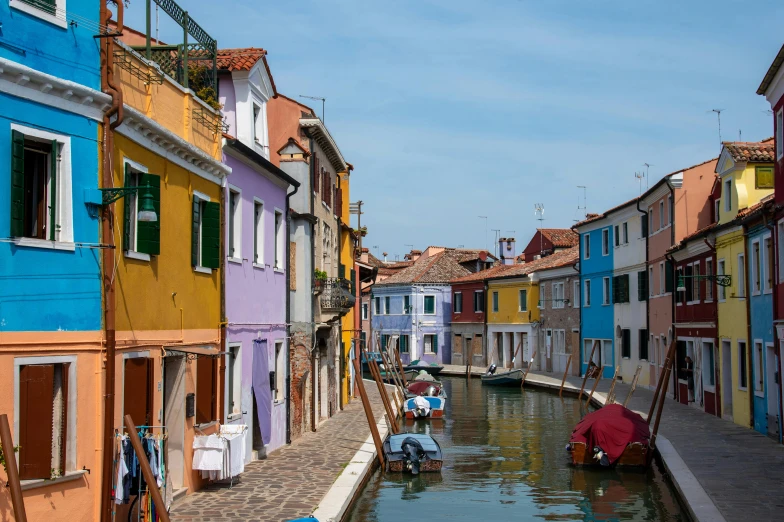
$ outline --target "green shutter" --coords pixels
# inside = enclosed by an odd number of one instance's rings
[[[124,218],[123,219],[123,250],[126,251],[132,250],[130,243],[131,222],[130,217],[130,199],[126,197],[123,201]],[[131,183],[131,169],[130,165],[126,163],[124,167],[124,178],[123,187],[129,187]]]
[[[665,292],[673,292],[673,283],[672,264],[668,259],[665,264]]]
[[[220,262],[220,204],[213,202],[206,202],[204,206],[204,213],[202,217],[202,266],[208,268],[214,269],[219,268]]]
[[[145,192],[148,184],[153,198],[153,205],[158,218],[156,222],[137,222],[137,241],[136,250],[141,253],[145,253],[151,255],[160,255],[160,231],[161,219],[160,196],[160,176],[152,174],[140,174],[138,186],[142,188],[137,193],[137,201],[142,201],[139,199]]]
[[[352,295],[356,295],[356,283],[357,285],[356,276],[356,272],[355,268],[350,270],[351,280],[351,291]]]
[[[199,228],[201,220],[201,213],[200,200],[197,195],[193,195],[192,210],[192,266],[198,266],[199,262]]]
[[[638,280],[637,278],[638,285],[638,301],[646,301],[648,298],[649,288],[648,273],[649,272],[645,271],[638,272]]]
[[[438,337],[437,335],[433,335],[433,353],[436,354],[438,353]]]
[[[12,130],[11,165],[11,228],[10,233],[11,237],[20,237],[24,235],[24,135],[20,132]]]
[[[53,241],[56,240],[57,218],[56,220],[57,204],[57,187],[58,169],[57,169],[59,146],[57,141],[53,140],[51,145],[50,162],[50,208],[49,206],[50,216],[49,239]]]

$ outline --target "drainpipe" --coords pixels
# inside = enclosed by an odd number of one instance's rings
[[[774,254],[771,280],[773,292],[772,299],[772,305],[774,321],[778,316],[778,305],[777,298],[778,292],[777,285],[773,283],[778,273],[779,260],[775,254],[778,250],[778,240],[774,224],[768,222],[767,215],[763,211],[763,222],[765,227],[770,231],[771,235]],[[782,419],[784,419],[784,412],[782,409],[782,379],[779,370],[781,366],[780,362],[781,358],[780,345],[777,338],[777,333],[774,326],[774,353],[776,354],[777,364],[776,370],[779,375],[777,380],[778,394],[777,398],[779,414],[778,429],[779,427],[779,443],[782,443],[784,435],[782,432]]]
[[[227,338],[226,331],[228,319],[226,316],[226,294],[225,290],[226,282],[226,252],[225,248],[226,218],[225,214],[226,206],[225,198],[226,182],[226,178],[223,178],[220,189],[220,236],[221,240],[219,250],[220,248],[220,311],[219,382],[218,386],[221,391],[221,396],[218,405],[218,418],[220,422],[224,422],[226,395],[225,356],[225,351]]]
[[[665,254],[665,259],[670,262],[670,265],[673,273],[671,275],[673,282],[672,296],[670,301],[671,305],[672,323],[672,335],[669,341],[676,343],[676,349],[673,355],[673,359],[670,365],[674,368],[673,373],[674,376],[672,380],[673,386],[673,397],[675,401],[679,400],[679,392],[677,366],[675,365],[677,361],[677,344],[676,315],[677,289],[675,277],[677,273],[675,261],[671,254]],[[665,282],[666,280],[666,264],[665,262]],[[666,389],[662,391],[666,396]],[[662,367],[662,371],[664,371],[664,367]],[[688,391],[687,393],[687,401],[688,399]]]
[[[286,313],[285,321],[286,325],[286,335],[288,343],[292,342],[291,325],[291,268],[290,264],[291,254],[291,229],[290,198],[298,192],[299,186],[297,185],[292,193],[287,193],[285,207],[286,222],[288,241],[286,241],[286,260],[289,265],[286,271],[286,287],[285,291]],[[290,397],[291,387],[291,348],[287,345],[286,354],[286,374],[285,383],[286,405],[286,444],[291,444],[291,401]]]
[[[115,247],[111,242],[114,218],[113,205],[107,205],[103,210],[103,217],[101,225],[101,240],[109,247],[102,249],[102,274],[104,293],[104,337],[106,345],[106,355],[104,381],[104,411],[100,508],[101,521],[111,522],[113,506],[111,495],[114,448],[115,355],[116,351],[115,328],[115,294],[113,269],[115,265]],[[123,120],[123,97],[121,89],[114,81],[114,66],[113,62],[114,44],[114,37],[105,36],[102,41],[101,50],[101,86],[103,91],[111,96],[112,102],[110,108],[103,114],[102,167],[102,187],[113,187],[112,163],[114,150],[113,143],[114,129],[121,125]],[[111,16],[105,2],[101,2],[99,17],[103,25],[108,27]],[[117,2],[117,34],[123,31],[124,8],[122,2]],[[115,121],[111,121],[112,116],[116,116]]]
[[[315,347],[317,346],[316,333],[316,313],[315,300],[311,297],[311,311],[313,334],[313,343],[314,349],[310,352],[311,362],[311,371],[313,378],[311,405],[311,431],[317,432],[316,421],[316,410],[315,412],[317,390],[315,385],[316,381],[316,370]],[[315,234],[318,228],[311,225],[312,229],[310,240],[311,246],[311,271],[310,276],[312,285],[313,276],[315,269]],[[315,170],[315,151],[313,138],[309,138],[309,148],[314,159],[310,162],[311,181],[315,179],[318,174]],[[314,216],[315,198],[315,194],[311,186],[310,201],[310,214]],[[319,387],[322,384],[319,378]]]
[[[750,307],[751,301],[750,289],[747,283],[748,281],[744,281],[744,298],[746,301],[747,342],[747,377],[750,372],[753,376],[753,361],[752,356],[754,345],[751,329],[751,320]],[[748,379],[748,383],[747,390],[749,398],[750,416],[750,422],[749,426],[753,431],[754,427],[754,392],[752,379]],[[747,234],[747,227],[743,224],[743,240],[744,262],[747,266],[748,261]],[[744,269],[746,274],[749,271]]]

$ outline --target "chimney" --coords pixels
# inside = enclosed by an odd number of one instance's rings
[[[387,262],[387,258],[388,254],[387,252],[383,252],[383,255],[384,259],[383,260],[385,264]]]
[[[422,255],[422,251],[418,250],[411,250],[409,256],[409,257],[411,261],[415,261]]]
[[[511,237],[507,238],[499,238],[499,256],[501,261],[503,265],[511,265],[515,264],[515,239]]]

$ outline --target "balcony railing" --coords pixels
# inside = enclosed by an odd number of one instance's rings
[[[320,291],[320,301],[322,310],[327,311],[347,311],[353,307],[355,303],[355,296],[352,291],[352,286],[350,280],[339,278],[327,278],[329,279],[317,280],[314,281],[314,290]]]

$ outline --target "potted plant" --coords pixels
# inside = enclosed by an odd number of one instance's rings
[[[323,290],[325,282],[327,279],[327,273],[324,271],[315,268],[314,275],[314,284],[313,282],[314,293],[321,293]]]

